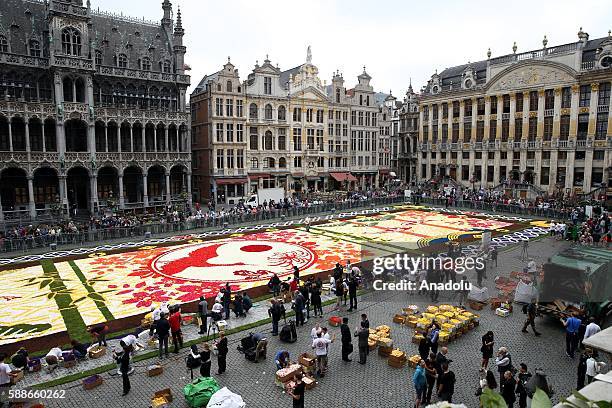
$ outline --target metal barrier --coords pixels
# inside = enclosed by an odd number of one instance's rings
[[[307,216],[317,216],[350,211],[362,208],[397,204],[405,202],[403,195],[395,197],[379,197],[367,200],[353,200],[331,203],[326,203],[311,205],[307,207],[271,208],[253,213],[249,212],[240,214],[227,214],[198,219],[191,219],[179,222],[169,223],[165,222],[145,224],[127,227],[94,228],[84,231],[73,233],[50,234],[37,236],[28,236],[21,238],[8,238],[0,239],[0,252],[27,252],[31,250],[42,248],[49,248],[52,243],[58,249],[69,246],[82,246],[89,243],[136,238],[152,237],[160,235],[200,230],[200,232],[222,228],[243,226],[258,222],[275,221],[286,221]]]

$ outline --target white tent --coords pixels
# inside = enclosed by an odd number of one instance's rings
[[[206,408],[244,408],[246,405],[241,396],[231,392],[227,387],[223,387],[223,388],[214,393],[208,403]]]

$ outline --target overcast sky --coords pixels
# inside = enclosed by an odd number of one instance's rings
[[[331,73],[338,69],[343,73],[347,88],[353,86],[364,65],[373,79],[371,83],[377,91],[387,92],[391,89],[396,96],[404,96],[411,77],[414,89],[418,91],[436,70],[486,58],[487,49],[491,48],[493,57],[511,53],[514,40],[520,52],[541,48],[543,36],[547,35],[549,47],[576,41],[579,26],[593,38],[606,36],[612,25],[612,4],[610,0],[580,1],[550,0],[461,1],[341,0],[310,0],[306,1],[280,0],[173,0],[174,12],[180,4],[185,31],[186,63],[192,67],[191,74],[192,89],[204,75],[219,71],[229,55],[244,81],[258,59],[260,65],[268,53],[271,62],[284,70],[305,62],[307,46],[311,44],[314,64],[318,66],[321,80],[331,81]],[[154,20],[162,18],[161,0],[91,0],[93,8]]]

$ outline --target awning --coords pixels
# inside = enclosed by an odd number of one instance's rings
[[[390,176],[394,178],[397,177],[395,172],[391,171],[389,174]]]
[[[247,183],[248,180],[245,178],[222,178],[220,179],[215,179],[216,185],[223,185],[240,184]]]
[[[250,179],[262,178],[266,178],[271,176],[271,174],[269,173],[257,173],[255,174],[249,173],[249,175],[248,175]]]
[[[349,182],[358,180],[353,176],[353,175],[347,172],[330,172],[329,175],[337,181],[340,182],[349,181]]]

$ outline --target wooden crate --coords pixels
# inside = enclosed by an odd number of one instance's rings
[[[404,324],[405,320],[404,316],[400,315],[395,315],[392,322],[400,324]]]
[[[93,389],[97,387],[103,383],[103,379],[100,375],[96,374],[86,378],[82,381],[83,388],[86,390],[90,390]]]
[[[304,376],[302,380],[304,382],[306,391],[307,390],[310,390],[316,387],[317,382],[316,381],[313,377],[308,376]]]
[[[10,383],[14,385],[15,384],[24,378],[24,374],[23,370],[19,369],[18,369],[11,371],[9,374],[10,379]]]
[[[155,392],[153,397],[154,398],[152,399],[161,397],[164,398],[169,402],[173,402],[173,398],[172,393],[170,388],[166,388]]]
[[[390,358],[386,361],[388,361],[388,365],[395,368],[403,368],[405,365],[406,363],[406,359],[402,360],[392,359]]]
[[[485,305],[485,303],[470,300],[469,303],[470,308],[474,310],[479,310],[479,311],[483,309]]]
[[[107,348],[104,346],[93,346],[89,351],[89,358],[96,359],[100,358],[106,354]]]
[[[308,353],[304,353],[299,356],[298,362],[303,366],[306,367],[311,367],[315,365],[316,363],[316,356],[313,355]]]
[[[380,346],[378,349],[378,352],[379,356],[384,357],[388,357],[393,350],[393,347]]]
[[[150,377],[161,375],[163,372],[163,366],[156,364],[155,365],[151,365],[147,367],[147,376]]]

